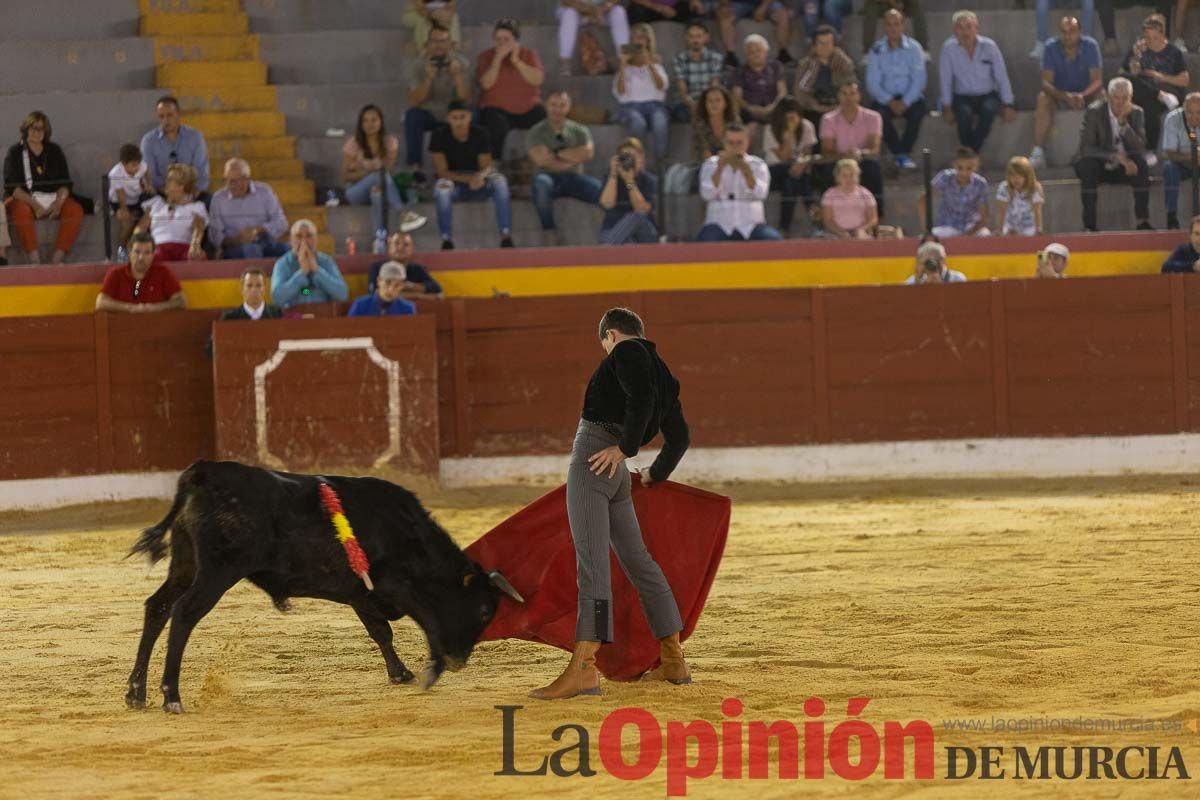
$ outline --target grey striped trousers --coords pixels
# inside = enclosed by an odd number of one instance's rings
[[[612,591],[609,548],[615,552],[619,563],[638,593],[642,607],[654,636],[659,639],[681,630],[683,626],[676,601],[660,567],[646,549],[632,502],[630,473],[623,462],[613,477],[591,473],[587,459],[594,453],[618,443],[618,437],[600,425],[581,420],[572,449],[567,481],[567,510],[577,558],[578,610],[576,640],[613,642]]]

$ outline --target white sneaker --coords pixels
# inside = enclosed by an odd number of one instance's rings
[[[1037,170],[1045,169],[1046,165],[1046,160],[1043,148],[1039,146],[1035,146],[1032,150],[1029,157],[1032,166]]]
[[[412,211],[403,211],[399,219],[400,227],[401,232],[407,233],[418,229],[427,223],[427,218]]]
[[[1184,54],[1188,53],[1188,49],[1183,38],[1178,36],[1173,42],[1174,46],[1178,49]]]
[[[1172,93],[1164,91],[1160,91],[1158,97],[1159,101],[1169,111],[1173,110],[1179,106],[1179,101],[1176,95]]]
[[[1029,57],[1040,61],[1044,55],[1045,45],[1042,41],[1037,41],[1029,53]]]
[[[1156,166],[1158,162],[1157,154],[1149,151],[1145,153],[1144,158],[1147,168],[1152,168]]]

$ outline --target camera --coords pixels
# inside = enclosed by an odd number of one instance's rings
[[[935,259],[926,259],[923,263],[923,267],[926,271],[935,272],[940,271],[941,265],[939,261]]]
[[[440,69],[444,68],[448,65],[449,61],[448,57],[444,56],[436,56],[431,59],[434,66]]]
[[[620,169],[626,171],[633,171],[636,167],[636,160],[633,154],[627,150],[620,152],[617,156],[617,164]]]
[[[621,45],[621,53],[631,57],[636,55],[640,55],[643,51],[643,45],[636,43]]]

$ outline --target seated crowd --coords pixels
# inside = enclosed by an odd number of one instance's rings
[[[405,69],[408,105],[403,114],[405,164],[400,169],[400,139],[386,129],[384,109],[366,104],[342,149],[342,194],[349,205],[370,205],[372,230],[388,231],[385,207],[397,214],[397,228],[407,234],[428,222],[409,205],[422,191],[433,200],[443,249],[453,249],[456,204],[488,201],[494,204],[498,246],[513,247],[513,185],[525,183],[504,155],[508,133],[521,130],[530,166],[530,192],[546,245],[559,242],[555,202],[568,197],[603,211],[595,240],[606,245],[660,241],[662,195],[697,194],[707,203],[704,224],[690,236],[699,241],[787,238],[800,201],[818,236],[857,239],[903,234],[886,220],[884,173],[916,169],[913,151],[927,114],[927,89],[959,143],[951,163],[928,184],[936,203],[932,220],[921,219],[938,237],[1041,234],[1045,193],[1036,173],[1046,167],[1046,141],[1057,111],[1084,111],[1073,168],[1080,184],[1083,230],[1097,230],[1097,187],[1103,183],[1131,183],[1138,229],[1151,229],[1148,197],[1150,174],[1162,156],[1167,228],[1177,228],[1179,185],[1192,175],[1190,145],[1200,128],[1200,93],[1190,93],[1178,8],[1172,44],[1166,18],[1152,13],[1121,63],[1121,76],[1103,84],[1102,53],[1113,54],[1111,9],[1100,3],[1104,48],[1091,35],[1094,6],[1086,1],[1080,19],[1067,15],[1048,40],[1049,4],[1038,1],[1035,56],[1042,66],[1031,153],[1008,159],[1003,180],[992,186],[980,170],[980,156],[997,117],[1016,120],[1014,92],[1002,52],[969,9],[953,13],[953,34],[939,47],[937,87],[928,87],[925,17],[917,0],[867,0],[862,10],[865,79],[839,44],[841,24],[851,5],[843,0],[797,3],[778,0],[561,0],[557,10],[559,75],[571,75],[578,59],[587,74],[608,73],[624,136],[606,171],[595,168],[596,146],[567,89],[547,87],[547,71],[536,50],[523,44],[518,22],[501,18],[492,27],[492,44],[473,58],[459,51],[462,38],[456,0],[412,0],[404,18],[423,50]],[[164,95],[155,106],[158,124],[136,143],[123,145],[108,177],[108,196],[122,246],[148,231],[158,260],[275,258],[312,279],[311,291],[327,293],[319,257],[295,253],[296,234],[269,184],[251,179],[252,164],[237,157],[224,164],[224,186],[211,193],[205,136],[182,121],[178,99]],[[73,193],[69,167],[44,114],[32,112],[4,161],[5,210],[28,261],[39,260],[35,219],[59,219],[54,262],[69,254],[91,200]],[[683,25],[685,47],[665,64],[651,22]],[[691,162],[670,162],[671,122],[689,123]],[[756,33],[736,42],[735,22],[748,18],[772,25],[771,38]],[[798,62],[787,50],[793,23],[802,25],[810,46]],[[600,29],[618,52],[610,70],[606,53],[586,55]],[[767,220],[765,202],[772,191],[780,194],[779,217]],[[0,223],[0,245],[9,227]]]

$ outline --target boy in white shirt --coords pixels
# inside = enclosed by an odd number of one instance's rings
[[[143,215],[141,203],[154,194],[147,164],[143,161],[140,149],[136,144],[125,144],[120,148],[118,161],[108,173],[109,185],[109,200],[114,209],[114,214],[121,224],[121,229],[117,240],[121,248],[124,248],[136,222]],[[119,257],[118,261],[125,260]]]

